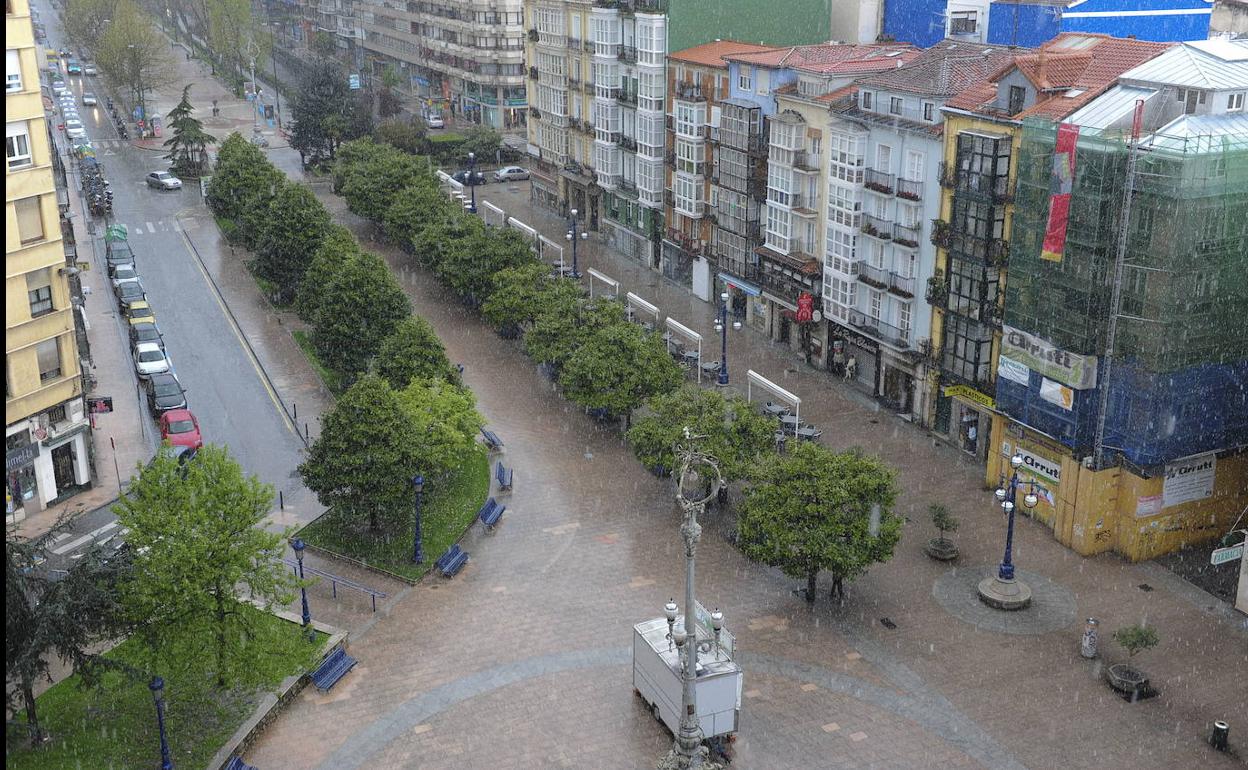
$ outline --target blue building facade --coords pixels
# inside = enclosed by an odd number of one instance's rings
[[[1065,32],[1084,32],[1161,42],[1201,40],[1208,38],[1213,3],[1208,0],[1077,0],[1056,3],[1040,1],[1036,2],[993,2],[990,8],[988,24],[988,42],[992,44],[1035,47]]]

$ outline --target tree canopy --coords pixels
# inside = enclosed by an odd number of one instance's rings
[[[780,568],[788,576],[807,579],[807,601],[814,601],[818,573],[825,570],[833,573],[833,595],[843,591],[843,582],[862,574],[871,564],[889,559],[901,534],[902,518],[891,511],[897,494],[895,471],[879,459],[854,450],[838,453],[813,442],[799,442],[785,455],[769,455],[759,462],[748,486],[738,523],[740,548],[749,559]],[[879,505],[878,525],[872,523],[872,506]]]
[[[574,289],[558,288],[554,294],[546,296],[530,329],[524,336],[524,347],[526,354],[537,362],[549,364],[558,370],[591,333],[611,325],[626,323],[624,306],[619,301],[605,300],[588,300],[581,295],[580,287],[571,281],[559,281]]]
[[[720,392],[686,384],[679,389],[652,397],[645,402],[646,413],[635,422],[628,433],[628,439],[638,460],[648,468],[672,469],[677,466],[672,449],[687,427],[701,437],[700,448],[718,459],[722,476],[727,483],[744,478],[760,459],[775,450],[775,422],[763,416],[748,402],[739,396],[726,397]]]
[[[292,111],[293,122],[290,143],[300,154],[306,164],[311,165],[334,159],[339,143],[350,138],[351,121],[349,116],[354,108],[345,73],[339,63],[329,58],[322,58],[312,63],[293,98]]]
[[[631,413],[650,397],[671,391],[679,387],[683,379],[683,372],[667,353],[659,336],[648,332],[633,323],[615,323],[590,333],[568,358],[561,370],[559,380],[567,397],[585,408],[604,409],[611,415],[624,416],[627,422],[631,420]]]
[[[388,381],[392,388],[399,389],[405,388],[415,380],[428,381],[439,379],[458,384],[460,375],[451,365],[442,342],[429,322],[418,315],[410,315],[399,322],[392,333],[383,340],[376,355],[376,372]]]
[[[392,204],[395,195],[410,185],[421,172],[425,172],[425,164],[413,156],[386,144],[377,144],[368,139],[360,139],[343,145],[344,150],[350,145],[363,145],[366,149],[363,157],[357,157],[346,163],[341,155],[336,163],[342,167],[341,175],[336,168],[335,181],[338,192],[347,202],[350,211],[371,221],[381,221]]]
[[[409,439],[418,454],[416,469],[428,479],[438,480],[461,465],[465,456],[476,449],[476,435],[485,422],[475,408],[475,399],[471,391],[439,379],[430,381],[414,380],[397,394],[401,406],[415,423],[415,432]]]
[[[394,147],[404,152],[414,155],[420,154],[425,150],[426,132],[423,122],[402,120],[395,118],[391,118],[380,122],[374,131],[374,135],[377,141]],[[379,100],[381,106],[380,113],[384,119],[398,112],[387,113],[385,108],[386,100],[384,85]]]
[[[445,285],[470,304],[479,305],[487,299],[494,286],[493,276],[501,270],[530,263],[536,260],[526,239],[514,230],[491,230],[473,218],[466,234],[457,241],[445,246],[439,259],[433,262],[434,275]]]
[[[493,276],[493,289],[481,309],[485,319],[498,330],[511,329],[524,330],[532,326],[551,304],[576,301],[581,295],[580,289],[574,282],[557,280],[553,278],[548,267],[540,262],[530,262],[519,266],[501,270]]]
[[[424,234],[426,229],[437,225],[443,228],[440,234],[455,235],[465,232],[469,226],[459,210],[438,187],[431,177],[422,177],[415,183],[399,191],[393,198],[383,217],[382,223],[387,237],[407,253],[414,254],[427,266],[436,255],[441,253],[442,244],[433,238],[426,240]]]
[[[310,324],[315,323],[322,298],[326,295],[331,283],[340,272],[348,260],[358,255],[361,250],[353,233],[347,228],[337,224],[331,224],[314,253],[296,294],[296,309],[300,318]]]
[[[256,271],[258,275],[277,284],[281,301],[292,301],[316,250],[329,230],[331,220],[328,211],[307,186],[292,182],[284,182],[278,186],[260,226],[256,247]]]
[[[182,99],[167,115],[168,124],[174,134],[164,142],[164,146],[170,150],[165,159],[171,162],[172,171],[177,175],[189,178],[198,178],[208,166],[207,146],[216,142],[216,138],[203,130],[202,122],[192,116],[194,110],[189,97],[191,85],[187,85],[183,90]]]
[[[411,313],[408,299],[383,260],[371,252],[361,251],[344,261],[326,286],[318,304],[312,338],[319,358],[325,365],[347,376],[348,382],[356,375],[366,370],[384,340],[393,334],[400,321]]]
[[[207,203],[215,214],[238,225],[238,239],[249,248],[253,248],[266,221],[269,205],[276,193],[277,187],[287,182],[285,176],[270,163],[261,150],[253,145],[237,133],[233,133],[222,143],[217,156],[217,165],[207,189]]]

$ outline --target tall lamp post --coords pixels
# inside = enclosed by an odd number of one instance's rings
[[[678,607],[670,600],[665,607],[670,635],[678,650],[678,657],[683,653],[681,718],[672,750],[657,764],[661,770],[685,770],[689,768],[714,769],[718,764],[710,762],[706,748],[702,745],[704,737],[697,714],[695,686],[698,649],[695,590],[695,571],[696,549],[702,532],[697,517],[722,484],[722,477],[716,459],[696,449],[695,442],[702,437],[693,435],[687,426],[684,430],[684,445],[676,445],[676,455],[681,461],[676,499],[685,513],[681,528],[686,560],[686,577],[684,619],[682,628],[673,629]],[[719,615],[717,632],[722,626],[722,615]]]
[[[314,633],[311,628],[311,615],[306,590],[303,565],[304,550],[307,545],[299,538],[295,538],[291,544],[296,556],[298,575],[301,584],[300,588],[301,592],[302,608],[302,624],[310,639]]]
[[[995,576],[985,578],[979,583],[978,593],[981,600],[994,608],[1013,611],[1026,608],[1031,602],[1032,592],[1029,586],[1016,579],[1012,555],[1017,490],[1021,483],[1027,485],[1028,489],[1022,503],[1030,510],[1039,503],[1035,491],[1038,486],[1035,481],[1021,481],[1017,472],[1023,463],[1022,454],[1015,454],[1009,459],[1012,475],[1008,483],[997,489],[994,494],[1007,515],[1008,519],[1004,557]]]
[[[468,152],[468,158],[469,166],[467,180],[471,195],[470,202],[466,207],[468,212],[474,214],[478,211],[475,200],[475,163],[476,161],[475,152]]]
[[[579,279],[580,275],[578,266],[577,249],[577,240],[588,240],[588,233],[579,227],[577,219],[578,209],[574,208],[570,210],[569,229],[565,235],[565,239],[571,242],[571,246],[573,262],[571,277]]]
[[[728,304],[729,294],[723,291],[720,295],[720,304],[718,316],[715,325],[715,330],[721,333],[721,358],[718,379],[719,386],[727,386],[729,382],[729,375],[727,355]],[[741,330],[741,321],[733,319],[732,326],[734,330]]]
[[[412,483],[415,495],[415,500],[414,504],[415,512],[413,551],[413,562],[417,564],[423,564],[424,560],[422,534],[421,505],[423,494],[423,475],[412,476]]]
[[[153,695],[157,717],[161,751],[161,770],[173,770],[174,766],[166,734],[164,718],[164,682],[161,677],[157,676],[150,681],[149,688]]]

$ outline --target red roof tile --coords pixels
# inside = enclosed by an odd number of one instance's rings
[[[939,97],[946,97],[958,94],[977,83],[986,80],[1013,56],[1019,49],[949,40],[945,40],[924,51],[909,65],[860,80],[858,84],[886,89]]]
[[[724,57],[732,61],[772,67],[788,67],[803,71],[822,74],[844,73],[857,74],[880,71],[899,66],[896,62],[910,62],[922,54],[921,50],[904,43],[878,44],[831,44],[795,46],[759,52],[735,54]]]
[[[668,54],[668,58],[683,62],[710,67],[727,68],[727,63],[724,57],[731,54],[742,53],[753,53],[777,50],[772,47],[735,41],[714,41]]]

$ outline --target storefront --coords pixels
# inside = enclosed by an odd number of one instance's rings
[[[992,417],[996,410],[994,400],[989,396],[967,385],[944,385],[938,393],[936,431],[943,435],[959,448],[983,462],[987,461],[989,451]]]
[[[728,273],[719,272],[717,276],[716,287],[716,296],[710,300],[717,307],[720,300],[718,295],[725,292],[729,295],[729,312],[732,318],[740,320],[744,326],[749,326],[764,332],[767,332],[767,316],[766,303],[763,299],[761,289]]]
[[[12,521],[19,521],[28,514],[40,511],[88,487],[91,481],[90,464],[87,448],[88,426],[84,419],[81,401],[69,403],[77,407],[63,420],[53,423],[34,418],[9,426],[6,438],[6,513]]]
[[[880,370],[880,347],[877,342],[861,335],[838,323],[829,321],[829,330],[831,353],[827,360],[829,370],[844,381],[855,383],[875,396],[878,392],[878,374]]]

